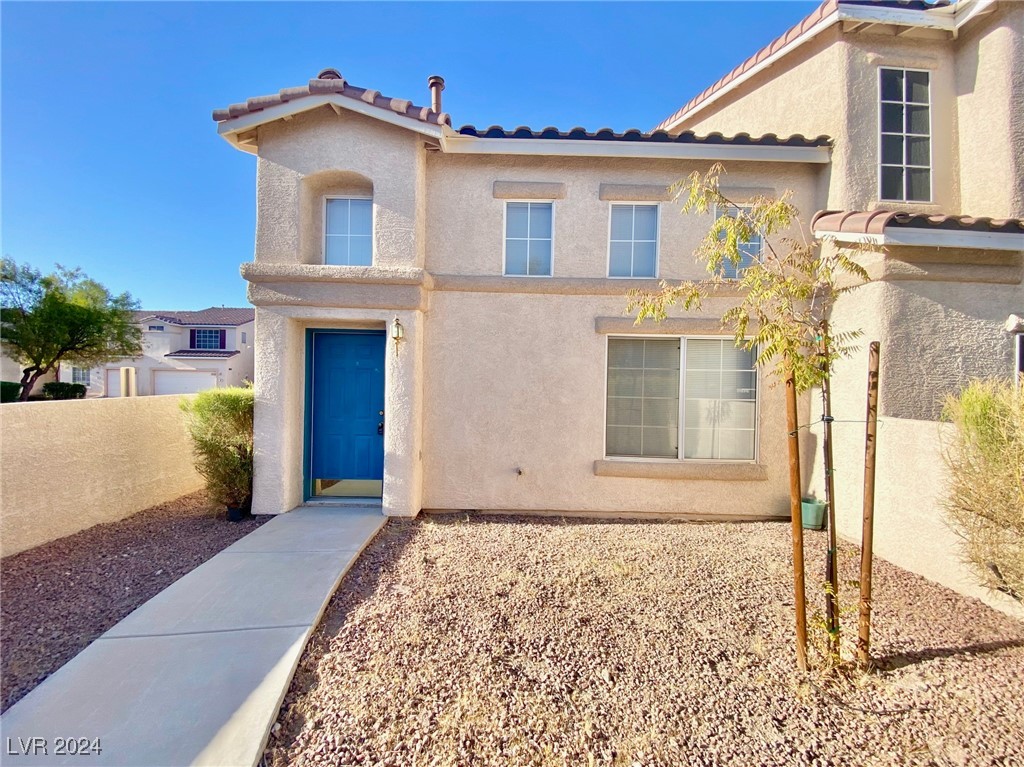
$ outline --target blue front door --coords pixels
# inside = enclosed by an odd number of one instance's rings
[[[384,359],[386,338],[383,331],[311,331],[309,350],[311,356],[309,397],[309,495],[329,495],[381,496],[384,456]]]

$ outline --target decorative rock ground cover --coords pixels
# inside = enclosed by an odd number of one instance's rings
[[[880,668],[875,674],[805,678],[794,671],[789,528],[783,524],[684,524],[458,516],[389,522],[343,582],[304,656],[274,728],[264,760],[269,765],[794,765],[1024,765],[1024,624],[880,560],[875,569],[874,655]],[[809,585],[818,582],[825,546],[824,533],[807,534]],[[845,578],[855,578],[856,553],[847,546],[840,557]]]
[[[226,521],[223,509],[213,509],[201,492],[142,511],[121,521],[100,525],[0,560],[0,697],[4,711],[137,607],[241,537],[255,529],[271,517],[251,518],[234,524]]]

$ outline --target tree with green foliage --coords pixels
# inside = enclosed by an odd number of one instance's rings
[[[4,258],[0,262],[0,332],[5,353],[23,366],[20,400],[28,399],[37,380],[65,362],[84,368],[91,368],[121,359],[140,356],[142,352],[142,331],[134,321],[133,310],[139,307],[128,293],[114,295],[99,283],[87,277],[79,270],[58,266],[56,272],[45,276],[38,270]]]
[[[826,606],[830,650],[834,659],[839,659],[838,584],[832,482],[833,476],[828,388],[835,362],[853,353],[860,330],[837,331],[829,321],[834,305],[845,294],[870,278],[853,256],[862,247],[807,241],[789,190],[777,198],[759,196],[742,206],[722,193],[719,181],[726,169],[717,163],[706,173],[695,172],[672,187],[676,201],[682,200],[682,212],[703,215],[715,210],[716,219],[694,253],[698,261],[705,263],[709,279],[672,284],[662,281],[659,291],[630,291],[627,310],[636,314],[638,324],[649,318],[660,322],[677,303],[687,310],[702,310],[704,300],[724,286],[738,289],[739,301],[723,314],[722,325],[732,329],[738,346],[755,351],[758,366],[771,370],[787,387],[787,428],[789,436],[799,666],[806,667],[803,549],[800,521],[799,438],[796,417],[796,394],[821,386],[823,394],[825,471],[830,543],[826,561]],[[763,245],[760,254],[742,253],[741,246],[759,237]],[[727,279],[725,265],[732,266],[737,278]],[[800,239],[787,234],[795,229]]]

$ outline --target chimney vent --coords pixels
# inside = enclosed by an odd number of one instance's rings
[[[428,78],[428,86],[431,92],[431,111],[439,114],[442,110],[441,91],[445,89],[445,81],[441,76],[433,75]]]

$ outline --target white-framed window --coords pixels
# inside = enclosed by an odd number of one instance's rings
[[[672,337],[609,337],[607,355],[606,453],[609,458],[756,461],[758,390],[755,352],[737,348],[732,338]]]
[[[165,326],[163,325],[149,325],[148,328],[149,331],[163,331],[165,330]]]
[[[657,204],[612,203],[610,210],[609,263],[608,276],[614,278],[656,278],[658,269],[659,209]]]
[[[763,239],[759,233],[754,233],[750,240],[738,243],[738,249],[740,256],[740,261],[738,265],[726,260],[722,265],[722,276],[727,279],[738,279],[741,275],[742,271],[752,265],[761,258],[763,249]],[[729,206],[723,209],[716,205],[714,209],[714,215],[716,219],[722,215],[728,215],[734,218],[738,216],[741,211],[749,211],[749,206]]]
[[[246,331],[241,331],[241,342],[243,345],[247,343],[247,336]]]
[[[552,275],[553,218],[553,203],[549,201],[544,202],[526,201],[507,201],[505,207],[504,274],[510,276],[543,276],[547,277]]]
[[[86,387],[90,387],[90,370],[74,366],[72,368],[72,384],[80,384]]]
[[[193,335],[192,349],[216,350],[224,348],[224,331],[219,329],[198,328],[192,331]]]
[[[883,67],[879,68],[879,91],[880,95],[879,194],[881,200],[930,202],[932,198],[932,178],[930,72],[922,70]]]
[[[372,265],[373,256],[372,235],[372,199],[363,197],[326,197],[325,201],[324,218],[324,263],[334,265],[367,266]]]

